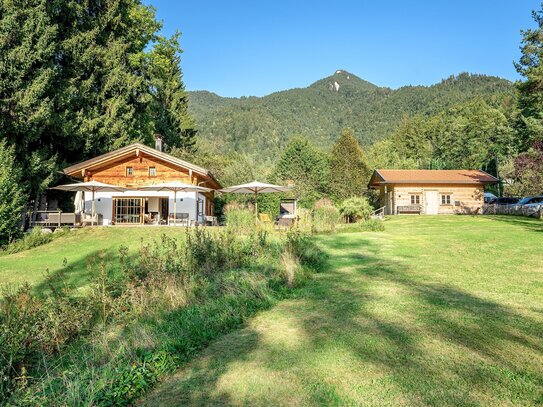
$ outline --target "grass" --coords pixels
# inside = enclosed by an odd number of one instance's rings
[[[103,252],[118,262],[118,250],[121,245],[128,246],[133,254],[140,245],[142,239],[147,242],[157,239],[163,234],[174,236],[184,233],[184,228],[180,227],[95,227],[73,231],[46,244],[32,249],[13,254],[0,256],[0,285],[5,284],[17,285],[26,282],[36,286],[39,291],[47,269],[52,273],[58,272],[63,266],[63,259],[67,258],[67,264],[70,268],[68,283],[78,287],[84,288],[88,282],[87,261],[91,258]]]
[[[524,218],[496,217],[441,216],[437,217],[399,217],[386,221],[386,232],[345,233],[318,237],[318,243],[330,256],[329,269],[318,275],[294,296],[257,315],[241,329],[221,338],[140,402],[146,406],[196,405],[412,405],[479,406],[513,405],[526,406],[543,404],[543,222]]]

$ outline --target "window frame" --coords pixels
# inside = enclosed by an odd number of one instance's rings
[[[452,193],[441,193],[440,196],[441,196],[440,205],[443,206],[452,206],[453,199],[452,198]]]
[[[149,169],[149,177],[156,177],[157,175],[157,170],[156,166],[150,166]],[[153,175],[152,170],[154,170],[154,174]]]
[[[420,205],[421,203],[421,194],[417,194],[413,193],[414,194],[410,194],[410,204],[413,205]]]
[[[125,176],[129,177],[133,177],[134,175],[134,171],[133,166],[129,166],[125,167]],[[129,172],[130,170],[130,174]]]

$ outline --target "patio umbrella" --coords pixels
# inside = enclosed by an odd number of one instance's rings
[[[84,201],[83,192],[81,191],[77,191],[75,196],[74,199],[74,203],[75,213],[80,213],[84,212]]]
[[[62,185],[50,188],[51,189],[78,192],[78,191],[85,192],[92,192],[91,225],[94,226],[95,206],[95,192],[123,192],[129,190],[123,187],[99,182],[93,180],[93,181]]]
[[[178,192],[208,192],[213,190],[210,188],[202,187],[198,186],[177,181],[173,181],[164,183],[139,187],[138,189],[142,190],[153,191],[174,191],[174,225],[176,224],[177,216],[176,208],[177,202],[176,196]],[[198,216],[198,199],[196,199],[196,221]]]
[[[254,194],[255,200],[255,218],[258,219],[258,201],[257,201],[259,193],[269,193],[286,192],[292,189],[289,187],[263,183],[256,181],[250,183],[233,186],[219,190],[220,192],[231,193],[250,194]]]

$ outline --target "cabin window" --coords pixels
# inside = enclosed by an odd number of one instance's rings
[[[451,195],[449,194],[442,194],[441,197],[441,204],[444,205],[450,205],[451,203]]]
[[[420,195],[416,194],[412,194],[411,196],[410,194],[411,204],[414,205],[419,205],[420,203]]]
[[[133,167],[126,167],[126,176],[133,176]]]
[[[152,177],[156,177],[157,174],[156,167],[149,167],[149,176]]]

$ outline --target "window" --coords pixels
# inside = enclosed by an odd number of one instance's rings
[[[441,204],[444,205],[450,205],[451,203],[451,195],[447,194],[442,194],[441,197]]]
[[[154,177],[156,177],[157,174],[156,167],[149,167],[149,176]]]
[[[133,167],[126,167],[126,176],[133,176]]]
[[[420,195],[411,195],[410,197],[412,206],[413,205],[419,205],[420,203]]]

